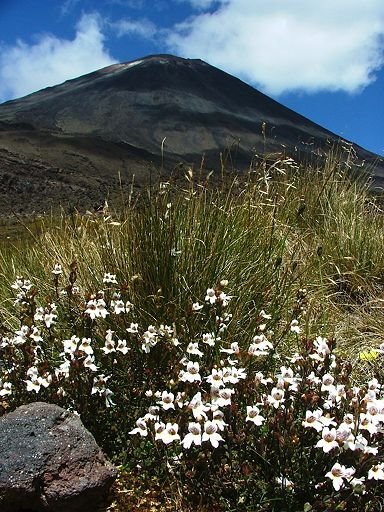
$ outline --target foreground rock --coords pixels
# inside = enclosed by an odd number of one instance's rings
[[[0,418],[0,512],[18,512],[22,510],[37,512],[83,512],[96,510],[106,495],[117,474],[116,469],[105,458],[92,435],[87,431],[77,416],[55,405],[39,402],[23,406]]]

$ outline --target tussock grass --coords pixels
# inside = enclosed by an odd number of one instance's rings
[[[128,198],[122,211],[112,204],[97,214],[64,216],[57,219],[47,219],[41,229],[41,235],[32,235],[28,243],[0,249],[1,279],[0,296],[5,298],[10,285],[17,274],[33,278],[41,294],[50,295],[53,291],[49,270],[58,262],[66,269],[76,261],[79,285],[91,291],[105,271],[116,273],[120,282],[125,283],[128,293],[144,321],[152,318],[174,320],[186,313],[182,309],[187,301],[196,301],[208,286],[213,286],[219,279],[227,279],[239,299],[235,301],[233,329],[238,333],[254,332],[260,308],[268,308],[276,318],[286,318],[287,322],[299,315],[297,297],[301,290],[306,289],[307,328],[319,332],[337,332],[341,337],[341,347],[352,354],[381,342],[384,274],[384,216],[380,205],[368,191],[368,185],[351,179],[346,170],[331,154],[322,168],[305,170],[297,167],[290,159],[278,161],[269,167],[264,164],[250,171],[247,179],[235,179],[224,187],[214,188],[199,184],[192,174],[186,175],[185,186],[164,183],[154,186],[138,199]],[[11,312],[12,305],[3,301],[1,306]]]

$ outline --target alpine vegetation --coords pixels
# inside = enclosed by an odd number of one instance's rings
[[[384,413],[382,314],[380,309],[384,262],[382,253],[383,219],[379,200],[367,195],[365,186],[349,181],[334,162],[318,173],[313,171],[311,184],[292,168],[292,161],[282,161],[271,168],[265,166],[250,174],[247,183],[232,182],[227,192],[210,190],[188,173],[186,185],[175,188],[167,182],[135,204],[131,197],[118,214],[107,207],[100,215],[78,213],[69,218],[53,219],[27,246],[1,249],[4,283],[1,289],[0,386],[0,414],[36,400],[54,403],[76,412],[120,470],[113,509],[161,510],[318,511],[332,510],[375,511],[382,509]]]

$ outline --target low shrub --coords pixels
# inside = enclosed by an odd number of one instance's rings
[[[382,381],[382,362],[383,344],[361,353],[359,358],[371,371],[366,383],[354,381],[350,362],[337,356],[335,339],[311,335],[307,325],[306,290],[298,290],[292,316],[275,318],[263,309],[256,314],[254,332],[238,331],[230,310],[238,299],[225,280],[220,280],[195,301],[189,301],[169,325],[152,317],[151,325],[143,325],[136,321],[137,308],[130,300],[127,284],[118,282],[115,274],[106,273],[97,289],[87,293],[77,285],[77,268],[74,262],[64,276],[61,264],[56,264],[52,271],[52,295],[41,299],[38,290],[27,278],[18,277],[12,286],[15,292],[13,318],[3,322],[0,345],[0,405],[3,413],[24,403],[40,400],[56,403],[78,413],[109,456],[126,470],[145,479],[166,483],[179,497],[179,508],[208,506],[212,509],[253,511],[292,510],[318,511],[333,510],[376,511],[382,508],[384,405],[384,389]]]

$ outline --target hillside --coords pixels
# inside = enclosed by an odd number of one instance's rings
[[[166,176],[182,162],[196,168],[203,164],[207,170],[220,170],[223,158],[227,168],[234,172],[246,171],[254,157],[266,156],[272,159],[283,154],[291,156],[298,162],[313,162],[341,140],[338,136],[285,107],[234,77],[200,60],[184,59],[168,55],[156,55],[132,62],[114,65],[0,105],[0,215],[7,215],[12,211],[28,214],[46,211],[59,204],[69,208],[96,207],[109,194],[114,194],[120,183],[128,185],[134,179],[136,186],[145,185],[162,168]],[[361,170],[371,172],[374,164],[374,186],[381,186],[384,175],[383,159],[353,144]]]

